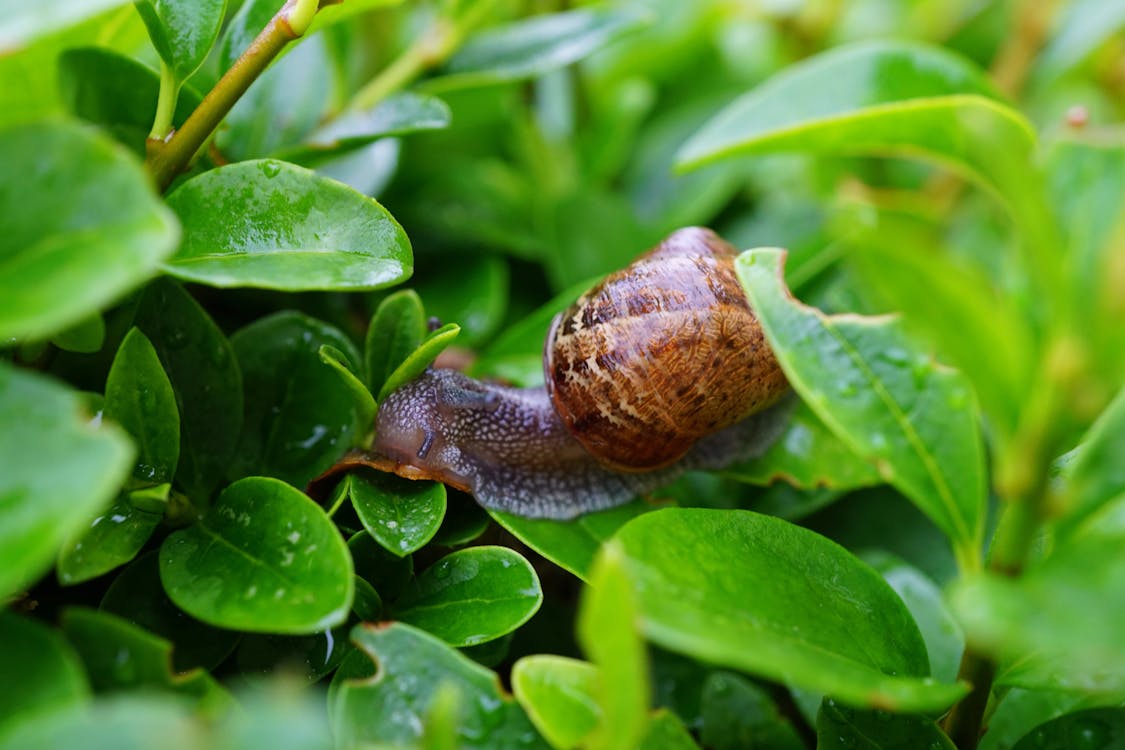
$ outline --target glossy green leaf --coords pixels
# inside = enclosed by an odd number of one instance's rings
[[[978,566],[985,507],[984,459],[973,392],[961,374],[936,364],[929,355],[919,352],[895,319],[848,316],[829,317],[792,299],[781,278],[784,251],[765,249],[744,253],[737,262],[738,273],[770,343],[792,386],[813,411],[856,453],[873,462],[886,480],[904,493],[951,538],[961,566],[970,570]]]
[[[153,44],[164,63],[171,71],[178,82],[186,81],[200,66],[216,41],[225,12],[226,0],[138,0],[136,7],[147,27]]]
[[[1016,743],[1012,750],[1108,750],[1125,745],[1125,709],[1118,707],[1106,707],[1075,712],[1053,719],[1038,726]]]
[[[978,650],[1013,660],[1032,655],[1064,664],[1063,677],[1070,683],[1100,690],[1125,690],[1125,630],[1119,624],[1125,621],[1125,557],[1120,553],[1125,540],[1119,531],[1115,534],[1088,533],[1055,550],[1051,556],[1032,566],[1018,579],[983,573],[958,582],[950,593],[951,606],[963,625],[968,643]]]
[[[581,9],[538,16],[480,32],[472,36],[448,61],[444,75],[427,83],[428,87],[439,90],[486,85],[535,77],[579,61],[618,38],[643,26],[648,20],[646,15],[631,8],[602,7]]]
[[[433,363],[437,356],[455,340],[461,331],[457,324],[449,323],[427,334],[418,347],[405,358],[390,374],[377,395],[376,400],[381,402],[391,392],[414,379]]]
[[[1052,36],[1034,63],[1033,75],[1037,82],[1042,83],[1062,75],[1081,64],[1125,26],[1125,3],[1120,0],[1079,0],[1066,6],[1059,28]]]
[[[861,555],[864,561],[878,571],[903,601],[920,630],[929,656],[930,673],[934,678],[944,682],[951,682],[956,679],[964,649],[964,635],[959,625],[946,606],[942,590],[919,570],[898,558],[885,552],[870,550]]]
[[[349,152],[383,138],[448,127],[451,119],[449,107],[440,98],[412,92],[402,92],[386,99],[370,111],[347,111],[310,133],[300,145],[284,149],[276,154],[278,158],[308,166],[318,164],[329,156]]]
[[[421,343],[427,334],[425,314],[420,298],[414,290],[401,290],[390,295],[380,302],[369,324],[365,342],[365,360],[370,391],[375,395],[382,392],[389,377]]]
[[[400,557],[389,552],[365,531],[360,531],[350,538],[347,545],[353,561],[356,574],[374,587],[384,601],[396,599],[413,577],[413,557]]]
[[[168,204],[180,217],[186,231],[180,249],[165,267],[168,272],[180,278],[221,287],[246,286],[294,291],[303,290],[359,291],[381,288],[404,280],[413,271],[409,241],[400,226],[380,204],[343,185],[296,166],[270,159],[234,164],[207,172],[184,183],[168,197]]]
[[[871,205],[859,205],[850,212],[851,220],[847,223],[849,264],[858,274],[861,283],[892,312],[902,313],[906,327],[934,344],[940,360],[961,370],[970,380],[1001,446],[1015,429],[1030,389],[1036,351],[1026,313],[1018,308],[978,269],[956,261],[947,250],[948,236],[931,222]],[[1010,365],[1000,368],[994,366],[998,360]]]
[[[335,670],[351,649],[348,642],[349,626],[345,624],[317,633],[299,636],[288,636],[257,634],[246,635],[239,644],[235,657],[240,672],[246,675],[268,675],[274,673],[302,677],[310,684],[321,679]]]
[[[18,50],[36,38],[78,23],[91,16],[119,5],[125,5],[124,0],[50,0],[36,3],[14,2],[5,3],[3,10],[3,22],[0,26],[0,57]]]
[[[73,650],[57,632],[28,618],[18,616],[9,612],[0,612],[0,640],[5,646],[0,652],[0,737],[20,720],[31,715],[80,705],[87,700],[90,691],[79,659]]]
[[[90,748],[94,750],[149,750],[157,746],[165,750],[198,750],[205,745],[204,731],[194,720],[191,712],[180,697],[125,694],[98,700],[84,710],[65,710],[39,715],[18,725],[11,734],[0,737],[0,750],[26,750],[30,748]]]
[[[597,668],[586,662],[555,655],[535,655],[522,658],[513,665],[511,678],[513,694],[536,728],[555,750],[566,750],[579,747],[583,739],[598,725],[602,715],[594,697]]]
[[[195,525],[170,535],[161,546],[159,574],[170,599],[192,616],[214,625],[257,632],[296,634],[316,632],[343,622],[349,611],[354,591],[352,562],[342,538],[324,511],[301,492],[278,480],[251,476],[226,487],[212,508]]]
[[[734,102],[712,119],[680,150],[679,166],[690,168],[732,155],[787,150],[847,153],[899,153],[926,157],[959,167],[987,182],[998,177],[989,166],[997,158],[1000,147],[1014,158],[1027,158],[1035,139],[1028,123],[1015,111],[996,101],[999,96],[984,74],[969,63],[943,50],[909,42],[875,41],[830,50],[789,69]]]
[[[803,746],[790,725],[780,714],[766,690],[740,675],[721,671],[709,674],[704,682],[700,699],[703,725],[700,734],[701,742],[710,750],[730,750],[757,745],[784,750],[798,750]]]
[[[104,318],[99,314],[94,314],[52,337],[51,343],[63,350],[78,353],[90,353],[97,352],[104,344],[106,332]]]
[[[158,549],[142,555],[118,574],[102,599],[99,609],[116,615],[173,644],[173,668],[178,672],[185,672],[197,667],[210,670],[218,666],[233,651],[240,637],[238,633],[213,627],[194,618],[175,606],[165,592],[160,579]]]
[[[122,495],[107,509],[94,518],[78,537],[67,542],[60,551],[57,566],[57,573],[60,583],[67,585],[77,584],[104,574],[132,560],[148,540],[162,519],[164,515],[136,507],[127,496]]]
[[[477,546],[449,554],[415,577],[395,603],[393,613],[395,619],[427,631],[453,646],[466,646],[487,642],[511,632],[527,621],[539,609],[543,596],[538,577],[528,561],[510,548],[494,546]]]
[[[132,58],[100,46],[67,49],[58,59],[60,97],[67,109],[76,116],[102,126],[139,156],[144,156],[145,141],[152,127],[158,100],[160,82],[158,73]],[[179,126],[200,102],[200,95],[185,85],[180,91],[172,123]]]
[[[220,481],[233,455],[242,425],[243,409],[242,380],[237,361],[229,342],[206,312],[180,285],[169,279],[160,279],[148,285],[136,309],[135,324],[151,342],[173,387],[180,416],[180,454],[175,479],[195,501],[205,499]]]
[[[809,489],[823,487],[835,489],[849,489],[877,484],[882,481],[874,467],[861,459],[842,441],[834,435],[803,401],[791,413],[784,432],[761,456],[725,468],[723,473],[743,481],[766,485],[780,478],[796,487]]]
[[[437,533],[431,541],[433,545],[455,548],[467,545],[482,535],[491,526],[491,519],[486,510],[479,505],[470,495],[457,491],[447,495],[447,504],[445,516]]]
[[[157,484],[171,482],[180,454],[180,418],[172,386],[151,343],[140,330],[133,327],[122,341],[113,362],[106,384],[105,416],[117,422],[131,435],[137,447],[138,454],[134,477]]]
[[[237,357],[245,388],[245,415],[239,447],[227,473],[228,478],[255,475],[275,477],[300,488],[329,468],[347,448],[354,444],[356,436],[370,430],[370,424],[361,423],[353,391],[320,360],[319,351],[326,344],[342,354],[351,369],[359,368],[360,356],[352,342],[335,327],[294,311],[282,311],[257,320],[231,335],[231,345]]]
[[[778,519],[748,512],[698,509],[667,509],[635,518],[615,536],[623,547],[627,570],[636,587],[643,629],[649,639],[665,648],[807,689],[821,691],[849,704],[901,711],[943,710],[964,694],[966,686],[939,683],[927,677],[929,669],[924,642],[902,601],[876,573],[829,539]]]
[[[386,550],[400,557],[418,550],[432,538],[440,526],[446,511],[446,491],[444,485],[437,482],[411,481],[389,474],[352,474],[345,478],[352,505],[364,527]]]
[[[1006,690],[1004,700],[999,703],[989,722],[988,730],[982,738],[979,746],[980,750],[1011,750],[1019,740],[1040,724],[1068,713],[1099,705],[1080,693],[1051,690],[1024,690],[1017,688]]]
[[[594,695],[601,710],[602,721],[595,729],[586,746],[592,750],[607,750],[636,747],[645,733],[650,690],[646,647],[639,634],[640,614],[622,550],[618,545],[611,543],[603,547],[591,571],[589,586],[583,590],[577,621],[577,636],[583,651],[597,668]]]
[[[173,251],[178,235],[176,221],[155,195],[149,179],[139,163],[108,138],[93,129],[62,121],[52,121],[0,129],[0,163],[6,165],[0,178],[0,222],[6,228],[0,241],[0,339],[45,337],[78,322],[112,302],[156,273],[161,261]],[[54,157],[46,167],[40,160],[48,152]]]
[[[43,377],[23,372],[0,363],[0,425],[0,456],[4,457],[5,470],[0,473],[0,596],[8,596],[28,586],[49,569],[61,544],[87,525],[92,517],[106,506],[128,474],[135,454],[126,435],[115,426],[90,423],[78,395]]]
[[[99,692],[124,691],[142,688],[172,691],[199,702],[200,710],[217,712],[227,707],[231,696],[203,669],[180,674],[172,672],[171,644],[115,615],[74,606],[63,612],[61,626],[68,639],[81,656],[94,689]]]
[[[586,580],[601,545],[629,520],[653,509],[651,505],[642,501],[635,501],[628,504],[595,513],[584,514],[569,521],[560,521],[548,519],[532,519],[496,511],[488,511],[492,518],[534,551],[581,579]]]
[[[353,612],[360,621],[375,622],[382,620],[384,609],[382,599],[377,590],[367,580],[356,575],[355,580],[355,595],[352,607]]]
[[[1083,438],[1077,456],[1068,468],[1065,489],[1065,513],[1056,524],[1057,535],[1064,538],[1072,534],[1081,523],[1108,503],[1125,495],[1125,461],[1121,461],[1121,448],[1125,443],[1125,389],[1124,387]]]
[[[925,748],[929,750],[955,750],[955,746],[930,718],[905,715],[893,715],[880,711],[869,711],[857,710],[826,699],[822,704],[817,717],[817,748],[825,750],[893,750],[899,748]]]
[[[354,679],[345,667],[341,668],[333,682],[329,709],[337,742],[345,746],[364,743],[398,745],[417,741],[422,733],[427,712],[438,689],[447,684],[457,691],[460,716],[457,728],[459,747],[470,749],[506,750],[548,748],[517,704],[501,692],[497,676],[428,634],[403,624],[387,625],[358,625],[352,632],[352,640],[376,666],[377,674],[363,679]],[[357,664],[360,674],[372,675],[372,664],[361,658]]]

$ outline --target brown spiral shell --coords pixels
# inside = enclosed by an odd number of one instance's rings
[[[625,471],[645,471],[670,464],[685,454],[700,437],[733,424],[779,400],[788,386],[735,274],[733,262],[738,250],[709,230],[696,227],[679,230],[623,270],[609,276],[554,319],[545,347],[544,363],[547,388],[557,413],[570,433],[602,464]]]

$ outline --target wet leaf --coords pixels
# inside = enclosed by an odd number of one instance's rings
[[[276,479],[252,477],[233,483],[222,492],[215,504],[195,525],[170,535],[162,544],[159,575],[171,600],[191,615],[212,625],[256,632],[295,634],[318,632],[346,620],[354,593],[352,563],[342,538],[324,511],[300,491]]]
[[[94,518],[78,537],[67,542],[60,551],[57,566],[57,575],[62,585],[72,585],[94,578],[112,570],[132,560],[143,547],[163,518],[163,514],[136,507],[127,495],[122,495],[106,510]],[[164,485],[165,496],[169,487]]]
[[[1013,750],[1108,750],[1125,743],[1125,709],[1118,707],[1107,707],[1078,711],[1053,719],[1038,726],[1016,743]]]
[[[349,626],[345,624],[317,633],[299,636],[252,634],[245,636],[239,644],[235,657],[239,670],[246,675],[262,675],[277,674],[303,677],[310,684],[316,682],[335,670],[351,650],[348,640]]]
[[[554,655],[535,655],[522,658],[512,667],[512,684],[514,696],[538,730],[555,750],[577,748],[601,720],[601,711],[593,695],[597,676],[597,668],[586,662]]]
[[[918,351],[895,318],[829,317],[792,299],[782,280],[783,250],[759,249],[741,255],[736,268],[771,345],[793,388],[825,424],[859,455],[873,462],[883,477],[908,497],[950,537],[961,565],[970,571],[978,566],[985,508],[984,461],[974,395],[961,373],[935,364],[929,355]]]
[[[184,227],[184,239],[177,254],[166,265],[167,272],[180,278],[219,287],[257,287],[290,291],[309,290],[357,291],[382,288],[406,279],[412,271],[410,244],[401,227],[381,205],[346,186],[302,168],[272,159],[238,163],[212,170],[185,182],[168,197],[168,204],[179,215]]]
[[[901,600],[875,572],[828,539],[778,519],[748,512],[695,509],[667,509],[635,518],[617,533],[630,577],[635,583],[643,631],[656,644],[710,662],[738,668],[760,676],[828,694],[848,704],[900,711],[942,711],[965,693],[964,685],[942,684],[928,678],[929,668],[924,641]],[[792,594],[796,589],[804,592],[798,600]]]
[[[930,718],[905,715],[894,715],[881,711],[862,711],[841,705],[831,700],[824,700],[817,715],[817,747],[827,750],[892,750],[898,748],[926,748],[930,750],[955,750],[955,746]]]
[[[366,531],[360,531],[349,538],[347,546],[353,560],[356,574],[373,586],[384,601],[393,600],[399,596],[413,577],[413,557],[400,557],[389,552]]]
[[[539,609],[543,596],[538,577],[529,563],[515,551],[504,547],[477,546],[449,554],[415,577],[394,604],[392,613],[395,619],[427,631],[453,646],[466,646],[487,642],[511,632],[527,621]]]
[[[414,379],[433,363],[439,354],[450,345],[460,332],[458,324],[450,323],[428,333],[416,349],[407,356],[390,374],[377,395],[376,400],[381,402],[391,392]]]
[[[186,81],[199,67],[216,41],[225,12],[226,0],[138,0],[136,7],[147,27],[153,44],[164,63],[172,72],[177,82]]]
[[[425,314],[420,298],[414,290],[401,290],[390,295],[380,302],[369,324],[365,342],[365,360],[370,391],[374,394],[382,393],[389,377],[421,343],[427,333]]]
[[[393,475],[392,474],[352,474],[345,478],[351,502],[364,527],[386,550],[400,557],[414,552],[426,544],[438,530],[445,515],[446,503],[446,489],[442,483],[406,480]]]
[[[800,750],[803,745],[788,721],[781,716],[766,690],[740,675],[718,671],[707,676],[702,688],[701,705],[703,727],[700,734],[701,741],[710,750],[735,750],[756,745],[782,750]]]

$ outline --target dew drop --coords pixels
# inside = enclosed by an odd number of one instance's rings
[[[281,170],[281,166],[279,162],[270,160],[261,162],[261,169],[263,174],[268,178],[272,178],[278,175]]]

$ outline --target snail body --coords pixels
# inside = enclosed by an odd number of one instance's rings
[[[784,427],[786,381],[737,280],[733,266],[736,250],[709,230],[690,228],[677,231],[625,269],[609,276],[554,319],[544,350],[545,387],[523,389],[477,381],[457,371],[434,368],[390,394],[380,406],[372,454],[353,461],[416,479],[435,479],[469,492],[486,507],[532,517],[564,518],[617,505],[669,481],[683,470],[716,468],[763,451]]]

